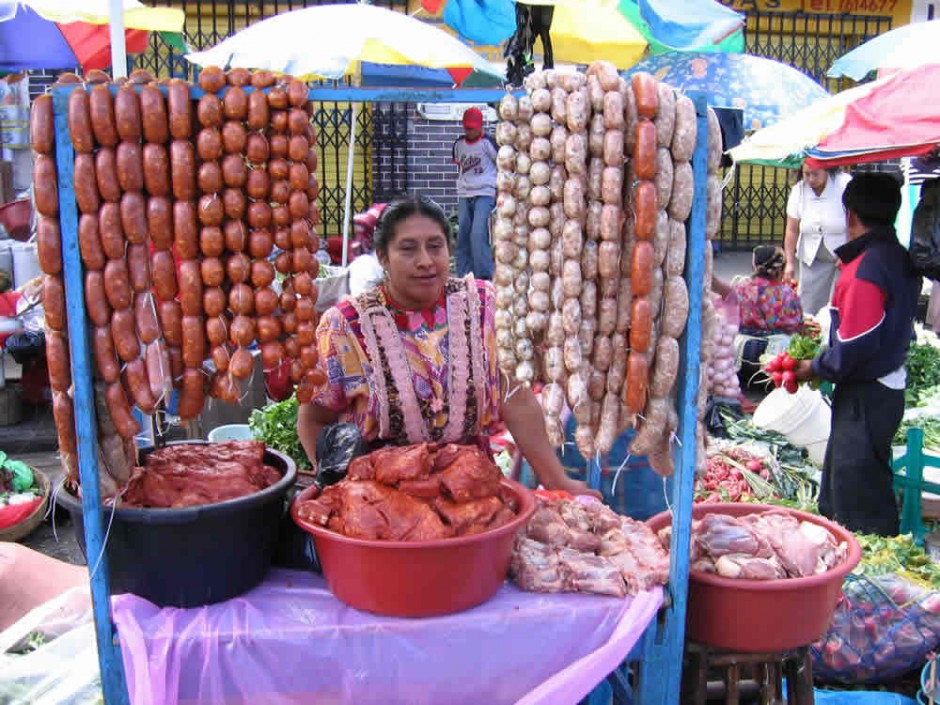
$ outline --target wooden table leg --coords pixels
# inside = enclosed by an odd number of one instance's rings
[[[739,705],[739,691],[740,669],[737,663],[731,663],[727,665],[725,673],[726,699],[726,705]]]

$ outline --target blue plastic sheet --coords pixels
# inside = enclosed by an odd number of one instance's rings
[[[917,705],[917,701],[903,695],[895,693],[872,691],[831,691],[816,689],[815,694],[815,705]]]

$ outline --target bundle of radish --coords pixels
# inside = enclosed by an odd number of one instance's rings
[[[315,365],[316,236],[318,184],[306,84],[285,75],[276,83],[272,73],[209,67],[198,78],[204,94],[194,105],[189,84],[179,80],[155,82],[147,72],[137,71],[114,92],[103,72],[90,72],[85,83],[73,74],[60,75],[59,84],[75,84],[68,106],[68,122],[73,150],[75,198],[79,213],[78,247],[84,271],[84,296],[92,331],[101,454],[115,483],[123,483],[133,448],[115,436],[131,441],[140,430],[131,406],[151,414],[175,387],[180,393],[178,415],[185,420],[201,414],[208,386],[212,395],[233,403],[240,399],[239,381],[249,377],[255,365],[249,348],[258,342],[266,370],[292,360],[295,380],[307,399],[324,378]],[[34,173],[41,265],[46,277],[43,288],[54,410],[65,464],[74,479],[75,436],[66,330],[51,96],[37,100],[31,127],[36,163]],[[270,260],[276,243],[282,251],[276,260],[287,279],[281,295],[274,290],[275,267]],[[278,314],[295,320],[291,330]],[[125,445],[123,462],[116,445]],[[207,353],[214,364],[206,368]]]
[[[584,74],[550,71],[533,73],[524,84],[533,113],[526,117],[520,108],[524,99],[506,98],[501,105],[501,117],[516,117],[510,146],[509,128],[498,127],[496,139],[504,141],[498,161],[498,188],[512,182],[512,202],[501,201],[494,230],[498,262],[513,258],[512,282],[524,281],[529,290],[525,327],[541,358],[542,403],[550,440],[557,447],[564,439],[559,419],[566,402],[576,420],[575,443],[585,458],[607,452],[621,431],[638,422],[640,429],[638,448],[656,458],[657,469],[666,474],[672,471],[670,440],[677,423],[674,392],[679,356],[678,342],[688,314],[688,294],[683,278],[686,242],[685,223],[691,209],[691,158],[696,139],[696,117],[691,102],[644,74],[626,83],[610,63],[597,61]],[[501,293],[502,275],[497,273],[497,321],[503,370],[515,369],[517,347],[506,349],[520,337],[517,302],[512,292]],[[520,234],[528,223],[528,262],[500,244]],[[526,154],[519,149],[531,137]]]

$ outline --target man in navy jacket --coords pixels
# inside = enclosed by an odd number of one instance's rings
[[[798,379],[805,380],[815,376],[836,383],[832,403],[832,427],[825,457],[818,503],[820,512],[851,530],[888,536],[898,534],[899,522],[897,506],[892,486],[891,443],[903,416],[907,352],[913,337],[913,322],[922,280],[913,268],[906,249],[898,242],[893,225],[901,202],[898,181],[886,174],[861,174],[854,177],[844,191],[842,202],[846,210],[848,242],[836,250],[841,269],[831,304],[831,325],[829,347],[813,360],[799,363],[796,371]]]

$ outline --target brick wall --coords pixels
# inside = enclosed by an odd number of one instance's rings
[[[408,147],[409,191],[429,197],[439,204],[449,214],[457,209],[456,186],[457,169],[452,160],[452,142],[463,133],[459,121],[436,121],[426,120],[417,113],[416,106],[410,105],[411,111],[408,127]]]

